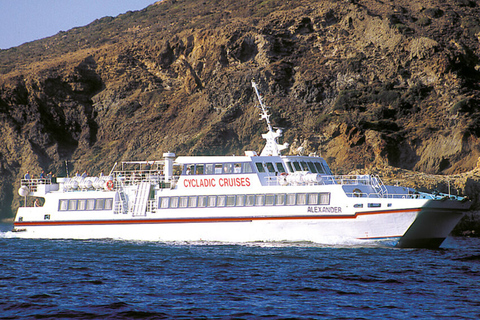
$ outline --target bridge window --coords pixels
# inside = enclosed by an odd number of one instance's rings
[[[301,164],[301,165],[303,169],[303,171],[308,171],[309,170],[307,165],[306,162],[302,161]]]
[[[278,162],[277,164],[276,162],[277,171],[281,173],[285,172],[285,169],[282,163]]]
[[[313,173],[317,173],[317,171],[314,164],[311,162],[307,162],[308,165],[311,172]]]
[[[262,163],[258,162],[255,163],[257,168],[258,172],[262,173],[265,172],[265,168],[264,168]]]
[[[293,161],[293,165],[295,169],[294,171],[302,171],[302,170],[299,163],[295,161],[294,163]]]
[[[316,168],[317,168],[318,173],[323,174],[325,174],[325,172],[320,162],[316,162],[314,163]]]
[[[290,162],[286,162],[287,166],[289,170],[289,171],[293,173],[295,171],[292,166],[292,163]]]
[[[275,172],[275,169],[272,163],[271,162],[267,162],[266,165],[268,171],[271,172]]]

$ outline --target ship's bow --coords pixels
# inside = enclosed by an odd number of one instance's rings
[[[462,202],[457,200],[444,199],[442,200],[432,200],[428,201],[419,213],[415,220],[403,236],[402,236],[397,244],[397,247],[406,248],[438,248],[458,223],[466,211],[470,208],[471,202],[466,200]]]

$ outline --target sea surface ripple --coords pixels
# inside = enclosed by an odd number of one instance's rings
[[[106,240],[31,240],[12,237],[7,225],[0,225],[0,319],[293,319],[480,319],[480,238],[448,238],[440,250],[399,249],[383,244],[332,246],[320,246],[313,243],[253,243],[245,244],[141,242]]]

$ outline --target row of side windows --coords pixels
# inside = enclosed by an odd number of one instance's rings
[[[113,206],[113,198],[99,198],[97,199],[61,199],[59,202],[59,211],[84,211],[105,210],[111,210]]]
[[[189,164],[185,165],[182,173],[187,175],[220,174],[233,174],[250,173],[254,173],[251,162],[240,162],[238,163],[218,163],[196,164]]]
[[[290,172],[303,171],[308,171],[312,173],[327,174],[331,174],[324,168],[323,164],[319,162],[301,161],[287,161],[286,164]],[[274,172],[282,173],[286,171],[282,163],[278,162],[279,163],[274,163],[268,162],[264,163],[260,162],[256,162],[255,164],[257,168],[258,172],[262,173],[267,172],[276,173]]]
[[[285,194],[252,194],[230,195],[217,195],[183,196],[163,197],[159,198],[158,209],[175,208],[194,208],[217,207],[239,207],[262,206],[276,206],[311,205],[330,205],[330,193],[295,193]]]

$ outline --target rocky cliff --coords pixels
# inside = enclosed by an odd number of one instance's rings
[[[480,4],[474,0],[376,1],[306,1],[214,1],[160,1],[141,11],[100,19],[87,26],[0,52],[0,192],[1,216],[10,217],[18,204],[16,192],[19,179],[28,170],[37,174],[43,169],[64,176],[68,160],[70,170],[86,170],[91,174],[109,170],[116,160],[159,159],[164,151],[173,151],[179,154],[243,154],[243,150],[261,150],[263,143],[260,134],[266,130],[259,120],[250,81],[255,78],[271,110],[273,123],[285,130],[284,140],[291,145],[290,153],[295,153],[301,145],[306,153],[316,152],[326,158],[338,174],[357,171],[370,172],[380,169],[398,173],[386,177],[391,180],[411,175],[411,181],[422,187],[447,189],[445,181],[456,181],[456,192],[466,193],[475,199],[478,194],[477,162],[480,155]],[[421,177],[428,174],[435,176],[423,186]]]

